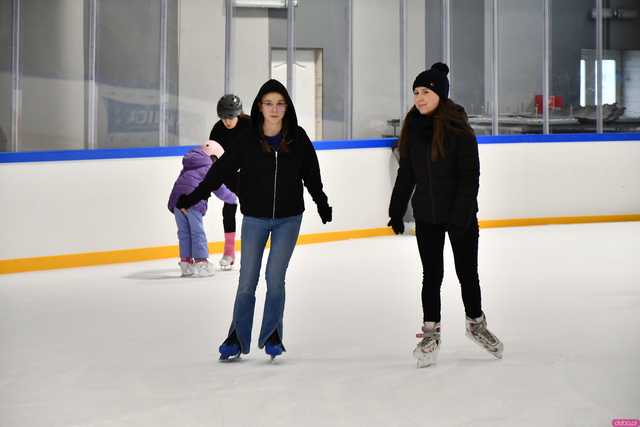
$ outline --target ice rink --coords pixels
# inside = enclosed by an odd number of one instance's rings
[[[483,229],[480,238],[480,274],[484,308],[491,330],[505,342],[504,360],[496,360],[464,336],[464,311],[447,241],[443,290],[442,347],[437,366],[417,370],[412,354],[421,320],[420,293],[421,269],[414,236],[384,237],[297,246],[288,272],[284,343],[289,351],[272,364],[256,345],[265,291],[264,281],[259,284],[251,354],[233,363],[218,363],[217,349],[229,326],[239,271],[220,272],[212,278],[180,279],[175,259],[99,267],[0,275],[0,427],[60,426],[354,426],[610,426],[613,418],[640,418],[640,222],[601,224]]]

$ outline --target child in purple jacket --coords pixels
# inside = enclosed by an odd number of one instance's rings
[[[203,224],[203,218],[207,210],[207,200],[203,200],[185,210],[176,209],[176,203],[180,195],[192,192],[204,178],[217,159],[223,155],[224,150],[220,144],[215,141],[209,141],[203,145],[193,149],[186,153],[182,160],[183,167],[172,189],[168,203],[168,210],[174,214],[177,223],[180,254],[180,260],[179,264],[183,277],[193,276],[198,277],[210,276],[214,274],[213,264],[208,261],[208,243]],[[223,185],[213,193],[220,199],[229,204],[237,204],[237,196]]]

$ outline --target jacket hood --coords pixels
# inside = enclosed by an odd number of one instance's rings
[[[197,148],[193,149],[186,153],[182,161],[184,169],[196,169],[205,166],[209,166],[212,164],[212,160],[202,147]]]
[[[285,86],[277,80],[273,79],[270,79],[262,85],[252,105],[251,112],[251,116],[252,126],[258,136],[262,133],[260,128],[264,120],[259,108],[259,103],[264,95],[274,92],[278,93],[283,96],[287,104],[285,115],[283,119],[283,129],[288,131],[287,140],[294,140],[297,133],[298,124],[296,110]]]

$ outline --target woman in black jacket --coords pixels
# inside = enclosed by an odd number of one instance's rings
[[[228,336],[219,348],[221,361],[249,353],[255,302],[255,292],[259,278],[262,258],[267,241],[271,236],[271,245],[266,268],[267,290],[262,324],[258,344],[273,358],[285,351],[283,344],[283,317],[285,298],[285,273],[296,243],[304,209],[303,184],[307,188],[317,206],[323,224],[332,220],[332,210],[323,189],[318,161],[314,147],[303,129],[298,126],[295,109],[285,87],[277,80],[269,80],[261,88],[254,101],[251,112],[251,129],[241,134],[229,149],[209,172],[202,183],[190,194],[181,196],[176,205],[180,208],[188,207],[206,198],[223,183],[224,179],[240,169],[238,194],[243,215],[240,278],[234,306],[233,318]]]
[[[477,142],[463,108],[448,99],[449,83],[447,76],[449,69],[444,63],[436,63],[431,68],[419,74],[413,83],[414,105],[405,118],[399,141],[400,164],[389,207],[390,225],[396,234],[404,233],[403,217],[411,197],[416,225],[416,236],[423,269],[422,303],[424,324],[418,337],[422,338],[413,353],[418,360],[419,367],[435,364],[440,345],[440,292],[443,276],[443,257],[444,237],[447,233],[453,250],[457,276],[460,281],[466,316],[466,335],[498,358],[502,358],[503,344],[487,328],[486,318],[481,307],[481,293],[478,275],[478,242],[477,199],[479,184],[479,159]]]
[[[242,112],[242,103],[239,97],[233,94],[227,94],[220,98],[217,104],[217,113],[220,119],[213,127],[210,133],[209,139],[216,141],[222,146],[225,151],[228,151],[241,133],[251,127],[251,118]],[[219,262],[220,266],[223,270],[227,270],[231,269],[235,261],[235,247],[236,217],[237,204],[231,204],[225,202],[222,211],[225,240],[223,255]],[[231,191],[237,194],[237,177],[233,177],[227,183]]]

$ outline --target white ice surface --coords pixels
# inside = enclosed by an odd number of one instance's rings
[[[272,365],[256,345],[264,298],[264,281],[259,284],[251,354],[234,364],[217,362],[217,347],[227,333],[238,276],[237,270],[202,279],[180,279],[176,262],[171,260],[0,276],[0,426],[479,426],[610,426],[613,418],[640,418],[640,222],[481,230],[480,277],[489,327],[505,344],[504,360],[496,360],[464,336],[464,312],[447,242],[442,317],[443,342],[437,366],[418,370],[411,355],[421,318],[419,293],[421,270],[414,236],[372,238],[297,247],[288,272],[284,338],[288,351]]]

